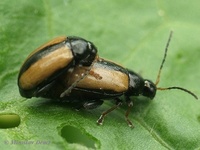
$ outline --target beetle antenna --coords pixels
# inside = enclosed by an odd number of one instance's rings
[[[158,87],[157,90],[167,90],[176,89],[181,90],[185,92],[186,92],[191,95],[196,99],[198,99],[198,98],[195,94],[188,90],[184,88],[180,87],[170,87],[164,88]]]
[[[155,84],[157,86],[160,80],[161,71],[162,69],[167,56],[167,53],[169,45],[170,42],[173,34],[173,31],[171,31],[166,45],[165,50],[164,56],[161,64],[160,67],[157,77]],[[195,94],[188,90],[184,88],[180,87],[174,87],[176,86],[172,87],[166,87],[168,88],[157,87],[157,90],[167,90],[176,89],[181,90],[185,92],[186,92],[191,95],[196,99],[198,99],[198,98]]]
[[[166,45],[165,50],[164,56],[161,64],[160,67],[157,77],[155,84],[157,86],[160,80],[161,71],[163,67],[165,60],[166,60],[168,48],[173,34],[173,31],[171,31]]]

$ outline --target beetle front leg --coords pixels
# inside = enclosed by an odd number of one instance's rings
[[[102,125],[105,117],[107,114],[111,112],[117,108],[121,105],[122,105],[122,101],[118,98],[114,99],[116,100],[116,105],[107,110],[103,112],[97,121],[97,124]]]
[[[134,128],[134,127],[131,121],[128,116],[129,116],[132,106],[133,108],[133,103],[128,96],[127,98],[126,96],[126,101],[128,105],[128,108],[125,114],[125,119],[127,122],[129,126],[129,127]]]

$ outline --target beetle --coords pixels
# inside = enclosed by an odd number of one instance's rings
[[[19,72],[18,79],[18,83],[19,91],[22,96],[27,98],[36,97],[41,93],[47,90],[52,86],[55,79],[69,69],[77,65],[82,66],[87,66],[88,70],[82,75],[82,77],[86,76],[89,70],[92,63],[97,56],[97,49],[93,43],[82,38],[73,36],[61,36],[63,37],[58,37],[52,40],[41,46],[31,53],[27,58],[23,64]]]
[[[140,75],[135,72],[125,68],[111,61],[101,58],[96,55],[96,57],[93,56],[89,64],[85,65],[78,61],[79,63],[73,62],[78,65],[70,65],[63,71],[57,75],[53,75],[53,80],[48,80],[48,82],[44,82],[42,88],[39,84],[35,86],[32,93],[28,95],[22,95],[25,93],[23,88],[19,86],[19,89],[24,92],[21,92],[21,95],[28,98],[31,97],[42,97],[51,99],[55,99],[65,101],[74,104],[78,109],[82,108],[89,109],[93,109],[103,104],[104,100],[114,99],[116,103],[113,107],[103,112],[97,121],[97,123],[101,125],[106,115],[115,109],[119,107],[122,103],[121,96],[125,95],[125,100],[128,105],[128,108],[125,114],[125,118],[129,126],[133,128],[133,125],[129,118],[129,114],[133,105],[130,97],[142,95],[151,99],[155,97],[157,90],[163,90],[178,89],[186,92],[198,99],[198,97],[193,93],[185,88],[173,86],[173,87],[162,88],[157,86],[160,80],[160,76],[162,68],[166,58],[169,44],[172,36],[172,32],[171,31],[165,50],[164,57],[161,64],[157,77],[155,84],[150,80],[142,78]],[[21,73],[19,77],[25,72],[22,65]],[[44,70],[36,70],[41,72]],[[27,60],[31,59],[28,56]],[[23,80],[26,82],[26,79]],[[94,45],[91,47],[95,47]],[[26,67],[26,60],[25,65]],[[43,77],[40,78],[44,79]]]
[[[81,75],[89,68],[86,66],[75,66],[74,68],[70,69],[54,80],[53,85],[47,90],[49,91],[42,92],[37,96],[41,97],[66,101],[74,104],[78,108],[93,109],[103,104],[104,100],[114,99],[116,103],[114,106],[102,113],[100,117],[96,122],[101,125],[106,115],[121,105],[123,101],[119,98],[124,95],[126,103],[128,104],[128,108],[125,114],[125,118],[129,126],[134,127],[128,116],[133,105],[130,97],[142,95],[151,99],[155,97],[157,90],[165,90],[178,89],[186,92],[198,99],[196,95],[190,91],[181,87],[174,86],[165,88],[157,87],[158,83],[159,83],[161,71],[167,55],[168,48],[172,34],[171,31],[165,50],[164,56],[158,73],[157,78],[155,83],[150,80],[142,78],[140,75],[113,62],[102,58],[95,59],[88,74],[81,79]],[[74,85],[68,93],[62,92],[67,90],[73,83]],[[79,82],[75,81],[79,80]]]

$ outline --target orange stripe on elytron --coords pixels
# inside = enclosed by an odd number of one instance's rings
[[[128,90],[129,84],[129,79],[128,75],[124,73],[119,71],[111,70],[103,68],[92,67],[91,71],[89,72],[92,72],[88,75],[75,86],[77,87],[87,89],[107,90],[109,90],[119,92],[124,92]],[[65,77],[65,82],[67,86],[69,86],[80,77],[81,73],[85,72],[85,68],[83,67],[76,67],[71,74],[69,71]]]
[[[55,72],[65,67],[72,61],[73,57],[73,55],[71,51],[67,46],[64,46],[60,48],[54,51],[53,51],[47,55],[46,55],[30,66],[21,76],[19,82],[20,86],[24,89],[29,89],[33,88],[49,77]]]
[[[58,44],[66,40],[68,38],[65,36],[62,36],[58,37],[46,43],[35,50],[31,53],[30,54],[26,59],[25,61],[29,59],[32,55],[46,47],[53,45]]]

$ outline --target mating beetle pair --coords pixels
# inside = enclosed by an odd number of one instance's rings
[[[40,47],[31,53],[25,61],[21,68],[18,78],[18,83],[20,94],[24,97],[28,98],[35,97],[39,97],[40,93],[44,93],[47,89],[51,87],[56,79],[61,75],[70,69],[76,66],[90,66],[93,62],[97,54],[97,50],[95,46],[90,42],[78,37],[58,37]]]
[[[25,61],[21,68],[18,78],[18,83],[20,94],[24,97],[28,98],[35,97],[42,97],[52,99],[64,100],[70,103],[74,103],[79,108],[93,109],[103,104],[104,99],[113,99],[117,102],[112,108],[102,113],[97,122],[98,124],[102,124],[105,116],[110,112],[119,107],[122,103],[119,97],[123,95],[125,96],[126,103],[128,104],[128,109],[125,114],[126,121],[130,127],[134,127],[128,117],[132,106],[131,96],[137,96],[142,95],[152,99],[155,97],[157,90],[163,90],[178,89],[186,92],[198,99],[196,95],[186,89],[179,87],[157,88],[160,78],[160,74],[167,55],[168,46],[172,35],[172,31],[171,33],[165,50],[165,54],[155,83],[147,79],[143,79],[140,75],[113,62],[100,58],[97,53],[97,49],[93,43],[78,37],[59,37],[43,45],[31,53]]]

